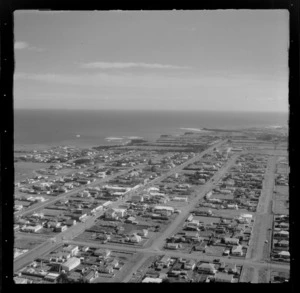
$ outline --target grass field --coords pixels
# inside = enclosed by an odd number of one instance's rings
[[[14,241],[14,247],[22,249],[27,249],[31,250],[32,249],[43,242],[45,241],[43,240],[36,239],[22,238],[16,238]]]
[[[15,164],[14,162],[15,174],[15,181],[17,182],[24,179],[29,178],[31,178],[36,175],[33,171],[43,168],[46,168],[50,166],[52,164],[48,163],[42,163],[24,162],[16,162]]]

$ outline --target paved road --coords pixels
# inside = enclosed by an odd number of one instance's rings
[[[250,247],[251,255],[253,259],[258,261],[262,259],[265,245],[269,245],[264,241],[268,238],[267,233],[268,229],[272,227],[272,223],[270,220],[270,214],[268,214],[269,206],[273,193],[273,189],[275,177],[275,172],[277,156],[271,156],[268,161],[267,168],[265,175],[261,197],[258,205],[253,233],[252,242]]]

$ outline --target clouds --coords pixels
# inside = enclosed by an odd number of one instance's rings
[[[27,42],[19,41],[20,42],[15,42],[14,47],[15,50],[29,50],[37,52],[41,52],[45,50],[44,49],[33,46],[30,46]]]
[[[153,63],[144,63],[124,62],[93,62],[89,63],[84,63],[80,64],[80,67],[86,69],[127,69],[134,68],[153,69],[188,69],[191,67],[183,66],[179,66],[163,64]]]
[[[195,75],[182,75],[181,73],[177,75],[170,75],[162,73],[154,73],[150,72],[142,75],[125,72],[117,73],[89,73],[67,74],[42,73],[38,74],[32,73],[24,73],[20,72],[15,74],[15,80],[32,80],[42,82],[79,86],[107,87],[116,88],[114,87],[123,88],[159,89],[183,89],[187,90],[191,89],[207,87],[229,87],[236,86],[237,82],[240,85],[245,85],[248,83],[248,79],[244,79],[240,77],[236,79],[228,78],[223,76],[203,74]]]

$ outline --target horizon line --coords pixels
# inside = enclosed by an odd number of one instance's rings
[[[116,109],[112,108],[108,109],[101,109],[79,108],[14,108],[13,110],[15,111],[24,110],[51,111],[125,111],[139,111],[158,112],[156,111],[165,112],[220,112],[225,113],[223,112],[233,113],[231,112],[238,113],[280,113],[289,114],[290,111],[266,111],[244,110],[226,110],[204,109]]]

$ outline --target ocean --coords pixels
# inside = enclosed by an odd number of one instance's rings
[[[121,141],[123,142],[127,141],[131,138],[140,137],[151,140],[157,139],[162,134],[180,134],[185,132],[189,129],[214,128],[230,129],[254,127],[277,126],[277,125],[284,126],[288,125],[288,113],[265,113],[243,112],[223,112],[201,111],[135,111],[99,110],[18,110],[14,110],[14,145],[31,145],[35,144],[52,145],[73,145],[81,147],[87,147],[108,144]]]

